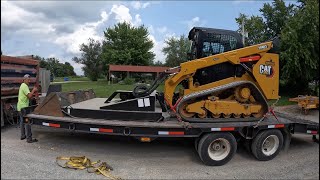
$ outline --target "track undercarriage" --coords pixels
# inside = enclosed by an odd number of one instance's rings
[[[224,119],[231,119],[236,120],[253,117],[252,119],[258,120],[260,118],[267,112],[268,106],[266,101],[254,84],[249,82],[243,81],[232,83],[219,87],[214,88],[210,91],[199,93],[192,95],[188,95],[191,97],[182,99],[177,106],[179,115],[181,116],[183,120],[193,122],[202,122],[207,121],[214,122],[218,120]]]

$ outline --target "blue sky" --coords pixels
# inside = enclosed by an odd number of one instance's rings
[[[40,1],[12,1],[1,1],[1,49],[3,54],[15,56],[28,55],[39,55],[43,57],[57,57],[62,62],[69,62],[75,67],[75,72],[79,75],[83,74],[81,68],[82,66],[71,61],[71,58],[80,54],[79,45],[86,42],[89,37],[99,40],[103,40],[103,32],[107,27],[112,26],[116,23],[126,21],[135,26],[143,24],[148,28],[150,33],[149,38],[153,41],[155,46],[152,50],[156,55],[156,60],[164,62],[165,58],[161,50],[165,45],[164,40],[169,37],[177,37],[183,34],[187,35],[192,26],[200,26],[234,30],[238,29],[235,19],[241,13],[249,15],[260,15],[259,9],[267,2],[271,3],[271,1],[250,0],[242,1],[231,0],[227,1],[113,1]],[[287,1],[291,3],[296,1]]]

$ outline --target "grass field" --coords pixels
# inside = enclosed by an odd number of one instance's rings
[[[283,106],[296,104],[298,104],[294,102],[290,102],[289,99],[290,98],[292,97],[285,96],[281,96],[281,97],[277,103],[276,106]],[[272,100],[267,103],[270,105],[271,105],[276,102],[276,100]]]
[[[85,77],[68,77],[69,79],[69,81],[89,81],[89,78]],[[64,77],[55,77],[53,82],[63,82],[64,81]]]
[[[83,81],[81,82],[74,82],[62,83],[62,91],[69,91],[78,90],[83,89],[81,90],[89,89],[93,89],[96,94],[97,97],[109,97],[114,91],[119,90],[133,90],[135,86],[134,85],[130,85],[110,84],[109,86],[107,80],[103,79],[99,79],[97,82],[90,81],[85,77],[78,77],[72,78],[73,77],[69,78],[69,81]],[[287,96],[282,96],[276,105],[277,106],[282,106],[296,104],[296,103],[288,101],[289,97]],[[54,82],[63,82],[63,78],[56,78]],[[160,85],[157,89],[159,91],[163,91],[164,86]],[[274,100],[268,102],[270,105],[274,103],[276,101]]]
[[[102,80],[102,79],[95,82],[91,81],[86,81],[82,80],[82,82],[74,82],[62,83],[62,91],[71,91],[78,90],[93,89],[96,94],[97,97],[109,97],[114,91],[119,90],[133,90],[135,86],[134,85],[130,85],[110,84],[109,86],[107,80]],[[162,91],[163,91],[163,85],[160,85],[157,90]],[[71,81],[75,81],[77,80],[73,80]]]

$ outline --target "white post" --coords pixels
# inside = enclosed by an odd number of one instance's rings
[[[242,20],[242,40],[244,47],[245,45],[245,33],[244,24],[244,20]]]

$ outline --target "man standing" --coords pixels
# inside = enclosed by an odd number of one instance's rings
[[[21,138],[21,140],[23,140],[27,138],[27,142],[30,143],[37,142],[37,139],[32,139],[31,126],[29,123],[24,123],[23,118],[23,113],[21,112],[21,108],[22,109],[29,106],[29,99],[31,99],[37,90],[37,89],[35,86],[30,93],[30,91],[28,86],[30,82],[30,78],[29,80],[30,75],[29,74],[25,74],[23,78],[23,82],[20,87],[19,90],[18,100],[17,109],[19,113],[20,119]],[[25,132],[26,130],[26,134]]]

